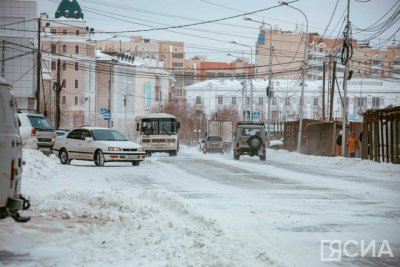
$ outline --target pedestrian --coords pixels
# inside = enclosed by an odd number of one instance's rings
[[[347,141],[347,144],[349,152],[351,158],[355,158],[355,154],[358,148],[358,141],[356,137],[354,132],[352,132]]]
[[[340,131],[338,137],[337,135],[336,144],[336,156],[340,156],[341,155],[342,143],[342,131]]]

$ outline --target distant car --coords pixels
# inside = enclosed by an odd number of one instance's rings
[[[70,164],[71,160],[83,160],[94,161],[96,166],[104,166],[104,162],[132,162],[132,165],[137,166],[145,159],[146,154],[144,148],[140,145],[129,140],[121,133],[114,129],[95,127],[83,127],[71,130],[67,135],[57,137],[53,149],[54,153],[59,157],[62,164]]]
[[[270,143],[269,148],[272,149],[276,150],[284,148],[283,147],[283,138],[279,140],[271,140]]]
[[[69,134],[69,130],[63,129],[59,129],[55,130],[57,137],[59,136],[63,136],[67,134],[68,132]]]
[[[56,133],[54,128],[50,121],[44,116],[40,114],[18,113],[18,117],[20,125],[19,127],[24,149],[25,148],[38,149],[45,154],[51,154],[54,144],[56,136]]]
[[[207,136],[204,143],[203,149],[203,153],[205,154],[211,152],[218,152],[223,154],[224,152],[224,145],[223,138],[220,136]]]

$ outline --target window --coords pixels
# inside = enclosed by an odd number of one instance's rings
[[[75,100],[74,104],[77,105],[78,105],[79,98],[77,97],[79,96],[75,96],[74,100]]]
[[[173,62],[172,65],[172,67],[177,68],[182,68],[183,67],[183,63],[179,63]]]
[[[381,75],[382,71],[383,70],[377,69],[373,69],[372,72],[372,74],[377,75]]]
[[[75,71],[78,71],[79,69],[79,63],[77,62],[75,62]]]
[[[56,54],[56,44],[51,44],[51,52],[52,54]]]
[[[263,97],[259,97],[259,105],[263,105]]]
[[[78,30],[76,30],[76,35],[79,36],[80,35],[80,31]]]
[[[75,80],[75,88],[77,89],[79,87],[79,83],[78,80]]]
[[[223,103],[223,97],[217,97],[217,101],[218,105],[222,105]]]
[[[67,51],[67,47],[65,43],[63,46],[63,53],[66,53]]]
[[[201,98],[202,97],[198,96],[196,98],[196,104],[201,104]]]
[[[67,30],[65,29],[63,29],[63,35],[67,35]]]
[[[319,100],[318,98],[313,98],[313,106],[318,106],[319,102],[318,104]]]
[[[377,59],[373,59],[372,61],[372,65],[376,66],[380,66],[382,64],[381,60]]]
[[[288,97],[286,98],[285,99],[285,104],[286,106],[290,105],[290,98]]]
[[[51,64],[51,70],[56,70],[56,61],[52,61]]]
[[[379,108],[380,106],[380,97],[373,97],[372,100],[372,107],[375,108]]]
[[[66,70],[67,66],[66,68],[66,62],[64,61],[62,65],[62,69],[65,70]]]
[[[54,28],[50,29],[50,33],[54,35],[56,35],[56,29],[52,29]]]
[[[232,105],[236,105],[236,100],[237,102],[236,97],[232,97],[232,102],[231,100]]]
[[[79,45],[76,45],[75,48],[75,53],[78,54],[79,54]]]
[[[64,78],[62,81],[62,87],[65,88],[66,88],[66,81]]]
[[[249,105],[250,101],[250,97],[246,97],[245,104],[248,105]]]
[[[278,98],[274,97],[272,99],[272,105],[277,105],[277,99]]]
[[[66,103],[66,96],[62,96],[61,99],[61,104],[65,105]]]

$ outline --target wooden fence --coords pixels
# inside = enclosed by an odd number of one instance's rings
[[[328,156],[334,156],[336,148],[336,139],[342,127],[341,122],[320,122],[322,121],[304,119],[303,121],[302,138],[301,153],[309,155]],[[296,151],[298,142],[298,133],[299,121],[294,121],[290,122],[286,122],[284,128],[284,143],[283,148],[292,151]]]
[[[384,162],[400,164],[400,106],[376,110],[369,110],[364,113],[362,143],[362,159],[367,159],[379,162]]]

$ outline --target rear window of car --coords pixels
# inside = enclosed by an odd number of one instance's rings
[[[208,138],[207,136],[207,141],[222,141],[222,137],[218,136],[209,136]]]
[[[33,128],[37,129],[46,130],[54,130],[54,128],[47,118],[46,117],[38,116],[28,116],[29,119],[31,123]]]

